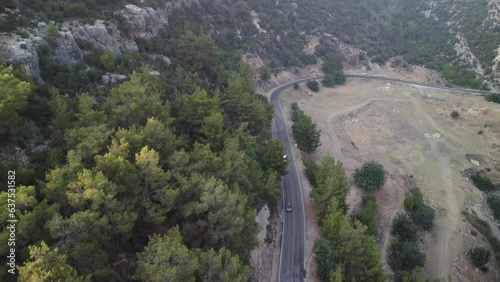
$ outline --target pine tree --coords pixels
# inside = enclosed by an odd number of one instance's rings
[[[281,176],[287,174],[288,159],[286,155],[285,147],[284,147],[279,139],[275,138],[268,143],[264,149],[262,162],[264,170],[269,170],[273,171],[276,175]]]
[[[141,201],[143,209],[146,213],[145,219],[150,222],[158,224],[165,221],[167,213],[172,210],[177,199],[179,191],[175,190],[169,182],[171,175],[170,171],[165,172],[159,165],[159,154],[145,146],[140,153],[136,154],[136,165],[138,169],[139,178],[141,183],[142,193],[142,201]]]
[[[4,67],[0,63],[0,136],[6,137],[7,135],[17,133],[17,132],[22,121],[20,114],[26,107],[28,98],[31,94],[32,88],[30,83],[21,80],[14,75],[14,71],[12,66]]]
[[[311,116],[303,115],[299,120],[292,125],[292,132],[295,140],[299,148],[300,149],[308,153],[314,152],[320,145],[320,130],[317,130],[317,125],[312,121]]]
[[[346,202],[347,197],[350,190],[350,185],[345,175],[345,171],[341,163],[336,161],[332,156],[328,155],[323,157],[318,166],[318,171],[315,177],[317,184],[311,192],[311,196],[314,200],[315,208],[318,217],[322,218],[327,215],[328,207],[331,203],[331,198],[333,197],[337,199],[340,210],[345,214],[348,210],[348,206]]]
[[[210,282],[240,282],[249,281],[251,277],[249,267],[242,262],[238,256],[233,256],[230,251],[223,247],[217,252],[212,249],[204,252],[197,250],[200,265],[197,271],[197,276],[199,281]]]
[[[30,260],[26,262],[24,266],[19,266],[19,281],[28,282],[68,281],[81,282],[90,281],[90,275],[84,276],[80,276],[77,272],[67,261],[67,256],[60,252],[58,248],[52,249],[48,247],[46,243],[42,241],[40,247],[34,246],[29,246]]]
[[[134,278],[140,281],[163,282],[173,282],[178,281],[195,282],[195,273],[199,266],[198,258],[183,244],[181,235],[179,231],[178,227],[174,227],[164,235],[155,234],[151,236],[148,244],[143,251],[137,254],[137,269]]]

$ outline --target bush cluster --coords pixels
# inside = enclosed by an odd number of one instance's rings
[[[355,184],[364,189],[370,192],[374,191],[381,188],[385,184],[387,176],[385,170],[381,164],[375,161],[370,161],[364,163],[361,167],[356,169],[353,176]]]
[[[485,99],[490,102],[500,103],[500,94],[496,94],[496,93],[494,94],[490,94],[485,96]]]
[[[476,174],[471,176],[471,179],[474,185],[479,189],[484,192],[486,192],[491,191],[496,189],[495,185],[492,183],[491,179],[490,179],[486,176],[481,175],[480,173],[476,173]]]
[[[318,92],[319,90],[319,83],[315,80],[310,80],[312,81],[308,81],[306,84],[309,89],[314,92]]]
[[[496,195],[488,195],[487,200],[487,202],[492,211],[494,216],[497,220],[500,219],[500,196]]]
[[[424,202],[422,194],[418,188],[415,188],[410,191],[410,195],[407,196],[404,201],[404,207],[415,224],[420,226],[427,231],[431,230],[433,226],[435,217],[435,210]]]
[[[396,281],[401,281],[404,277],[408,277],[416,269],[424,266],[425,262],[425,254],[421,252],[418,246],[418,235],[417,228],[413,222],[404,214],[398,214],[393,221],[392,228],[392,235],[395,237],[391,240],[391,244],[389,250],[388,263],[395,275]]]
[[[473,263],[476,267],[481,268],[488,263],[491,257],[491,253],[490,250],[482,247],[477,247],[473,249],[472,249],[469,254],[471,259]]]

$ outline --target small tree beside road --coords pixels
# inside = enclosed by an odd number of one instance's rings
[[[320,145],[320,133],[321,131],[317,129],[317,125],[313,122],[311,117],[304,114],[299,119],[299,120],[292,125],[292,132],[297,144],[299,148],[305,152],[310,153],[314,152]]]

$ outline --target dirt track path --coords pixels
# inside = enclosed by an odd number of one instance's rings
[[[460,142],[460,138],[442,127],[423,107],[417,97],[407,96],[404,100],[392,97],[388,98],[370,98],[330,114],[328,118],[328,127],[330,136],[333,142],[333,154],[336,159],[341,159],[342,155],[341,146],[336,131],[341,129],[342,125],[336,121],[349,114],[359,112],[377,102],[399,102],[410,103],[425,128],[432,133],[440,133],[440,138],[427,140],[422,146],[429,150],[419,150],[417,154],[425,154],[421,161],[405,163],[412,170],[416,169],[423,171],[422,178],[418,186],[425,187],[424,196],[441,200],[435,204],[439,212],[427,255],[426,270],[438,277],[448,277],[453,271],[453,259],[459,250],[462,239],[460,232],[463,226],[460,213],[464,199],[464,192],[456,186],[456,182],[461,175],[454,175],[451,166],[451,156],[446,152],[463,152],[467,145]],[[384,228],[382,247],[383,260],[385,260],[390,238],[390,228]],[[419,95],[426,95],[424,89],[419,88]],[[392,219],[396,214],[396,210],[387,218]]]
[[[449,131],[440,126],[436,120],[424,110],[420,102],[416,100],[412,100],[416,109],[429,125],[428,127],[441,134],[441,138],[429,141],[435,165],[428,164],[423,182],[432,187],[426,191],[427,195],[435,199],[442,199],[437,204],[438,214],[433,232],[433,239],[429,247],[426,260],[426,270],[438,277],[444,278],[452,274],[453,266],[453,258],[455,258],[460,248],[462,241],[460,230],[463,230],[464,226],[460,213],[463,206],[465,194],[463,190],[459,188],[458,183],[461,179],[461,175],[454,175],[451,166],[451,156],[447,152],[460,152],[468,148],[460,139]],[[420,95],[423,89],[419,89]],[[448,148],[446,151],[442,148]]]

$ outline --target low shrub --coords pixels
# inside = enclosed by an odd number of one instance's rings
[[[489,195],[487,199],[487,202],[492,211],[494,216],[496,219],[500,219],[500,196],[496,195]]]
[[[492,182],[488,177],[484,176],[483,177],[480,173],[476,173],[476,174],[471,176],[471,179],[473,183],[476,187],[482,191],[486,192],[491,191],[496,189],[495,185]]]
[[[485,97],[486,100],[490,102],[500,103],[500,94],[496,94],[496,93],[494,94],[490,94],[486,96]]]
[[[405,210],[407,210],[410,217],[416,225],[420,226],[428,231],[432,229],[434,223],[435,215],[435,210],[424,202],[423,196],[418,188],[414,188],[410,191],[410,195],[405,198],[404,202],[404,206]]]
[[[309,89],[314,92],[318,92],[319,90],[319,85],[317,81],[315,80],[310,80],[312,81],[308,81],[307,84],[306,84]]]
[[[477,247],[472,250],[471,250],[469,254],[471,259],[473,263],[476,267],[480,268],[487,264],[491,258],[491,254],[490,250],[482,247]]]

